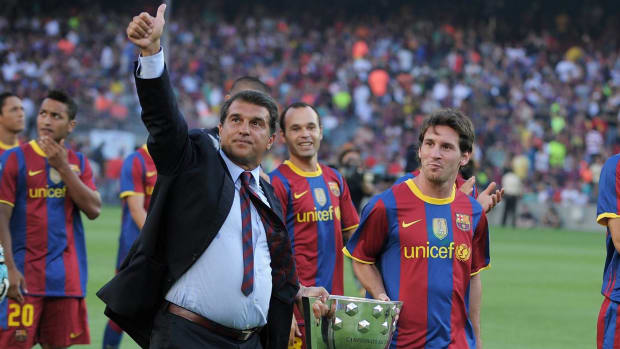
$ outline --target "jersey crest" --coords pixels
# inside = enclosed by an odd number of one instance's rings
[[[331,181],[327,183],[332,193],[336,196],[340,196],[340,189],[338,183]]]
[[[327,198],[325,192],[322,188],[314,188],[313,191],[314,197],[317,202],[320,205],[318,206],[323,206],[326,204],[327,200]]]
[[[456,225],[460,230],[465,231],[470,231],[471,229],[471,221],[470,216],[466,214],[456,213]]]
[[[433,234],[440,240],[444,239],[447,235],[448,233],[447,220],[444,218],[433,218],[432,222],[433,228]]]

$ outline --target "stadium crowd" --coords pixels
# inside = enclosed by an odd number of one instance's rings
[[[478,183],[482,188],[492,181],[498,182],[509,168],[523,181],[524,200],[576,204],[595,203],[597,183],[604,159],[620,150],[620,51],[618,45],[618,17],[599,4],[587,4],[573,12],[518,11],[514,22],[503,22],[497,4],[477,4],[484,15],[468,18],[460,17],[469,3],[421,10],[407,4],[380,15],[339,15],[322,18],[319,11],[301,11],[255,7],[231,13],[221,10],[222,1],[207,4],[181,3],[172,9],[164,45],[178,99],[190,127],[214,127],[219,122],[218,110],[235,77],[253,74],[271,86],[274,98],[283,106],[298,100],[315,105],[322,115],[325,135],[318,158],[335,164],[342,149],[354,147],[360,150],[366,172],[374,174],[376,183],[389,183],[406,171],[408,145],[415,144],[423,116],[440,107],[457,107],[471,117],[476,127],[475,168]],[[74,144],[99,164],[98,180],[103,180],[106,161],[89,146],[88,131],[92,129],[123,129],[144,137],[132,75],[136,51],[119,29],[126,23],[126,12],[95,8],[46,13],[31,17],[0,14],[0,90],[13,91],[23,99],[29,126],[28,136],[32,134],[37,105],[48,88],[64,89],[77,98],[80,107]],[[262,162],[269,172],[287,157],[282,143]],[[531,13],[547,16],[542,22]],[[543,6],[534,1],[529,6]]]

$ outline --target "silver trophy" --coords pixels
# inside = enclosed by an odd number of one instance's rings
[[[315,318],[311,308],[317,297],[303,297],[303,306],[306,334],[306,349],[341,349],[345,348],[366,349],[383,349],[388,348],[393,334],[396,328],[396,316],[402,307],[402,301],[384,301],[362,298],[338,296],[330,296],[327,301],[330,310],[328,315],[320,318]]]

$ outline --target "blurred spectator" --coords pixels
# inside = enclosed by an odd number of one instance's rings
[[[373,184],[374,178],[372,173],[364,171],[360,152],[355,148],[346,148],[340,154],[338,163],[339,171],[343,176],[347,182],[353,203],[359,213],[361,208],[361,203],[364,198],[375,194],[375,189]]]
[[[325,115],[325,135],[319,157],[330,163],[338,162],[336,149],[348,141],[355,145],[382,187],[413,158],[407,156],[407,147],[416,145],[416,132],[423,115],[443,106],[458,107],[471,117],[476,127],[476,178],[481,186],[499,178],[504,165],[510,163],[530,196],[561,199],[562,189],[569,183],[590,202],[594,202],[594,172],[589,180],[580,169],[593,167],[597,155],[603,158],[620,151],[618,124],[620,113],[620,69],[618,5],[612,2],[580,2],[568,10],[553,6],[542,6],[540,1],[527,1],[514,6],[507,2],[456,2],[444,1],[416,4],[415,12],[407,1],[356,3],[330,3],[329,17],[320,2],[276,8],[273,2],[241,2],[234,9],[222,0],[206,2],[178,2],[169,20],[169,34],[179,38],[166,49],[174,57],[171,77],[180,107],[190,127],[214,127],[224,92],[235,78],[244,75],[256,76],[273,87],[273,96],[283,105],[302,100],[312,103]],[[145,2],[99,4],[80,8],[80,2],[67,2],[62,8],[46,2],[23,2],[0,14],[0,90],[10,90],[23,97],[26,117],[33,121],[34,105],[48,88],[61,88],[75,95],[80,105],[80,124],[75,135],[88,133],[92,129],[121,129],[135,133],[140,140],[147,134],[139,120],[140,111],[131,75],[135,53],[120,30],[127,20],[121,6],[139,6]],[[274,148],[274,159],[283,158],[283,145]]]
[[[501,185],[504,190],[504,195],[503,200],[505,203],[502,219],[502,226],[505,226],[509,218],[512,223],[510,224],[514,227],[516,226],[517,216],[518,201],[522,193],[522,185],[519,177],[512,169],[506,168],[503,176],[501,180]]]

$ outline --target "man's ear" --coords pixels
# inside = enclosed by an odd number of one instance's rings
[[[466,165],[469,161],[471,157],[471,152],[465,152],[462,154],[462,158],[460,162],[460,166],[462,167]]]

